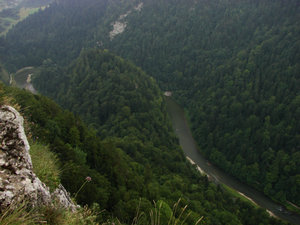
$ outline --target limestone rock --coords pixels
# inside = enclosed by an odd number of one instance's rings
[[[30,147],[24,131],[23,122],[23,118],[13,107],[7,106],[2,106],[0,109],[0,211],[12,204],[15,201],[19,201],[24,199],[28,199],[32,206],[52,204],[52,202],[51,195],[47,186],[36,176],[32,170],[32,163],[29,151]],[[56,190],[52,197],[58,199],[62,206],[74,210],[76,206],[73,203],[65,189],[61,186]]]
[[[31,158],[29,154],[29,145],[23,127],[23,117],[13,108],[9,106],[2,106],[0,109],[0,210],[5,208],[10,205],[14,201],[18,201],[27,198],[33,206],[41,204],[49,204],[51,201],[51,196],[49,190],[32,171],[32,165]]]
[[[71,199],[69,194],[64,187],[60,184],[58,188],[51,194],[53,200],[58,201],[58,202],[62,207],[67,208],[68,208],[73,211],[77,211],[75,210],[80,206],[76,206],[72,200]]]

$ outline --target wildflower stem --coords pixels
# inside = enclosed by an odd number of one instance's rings
[[[76,200],[76,198],[78,194],[88,181],[87,179],[81,186],[76,193],[74,197]]]

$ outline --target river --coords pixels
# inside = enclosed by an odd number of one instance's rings
[[[293,224],[300,225],[300,215],[296,214],[285,209],[285,207],[273,201],[267,197],[262,193],[251,187],[240,182],[236,179],[214,166],[207,160],[201,155],[197,148],[197,144],[196,144],[189,127],[182,108],[170,97],[165,97],[166,101],[167,107],[168,112],[171,118],[173,127],[179,139],[182,148],[186,156],[188,157],[198,165],[204,173],[205,173],[216,183],[222,183],[234,189],[254,202],[261,207],[266,209],[269,213],[274,215]]]

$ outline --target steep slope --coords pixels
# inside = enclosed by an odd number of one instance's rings
[[[99,134],[103,137],[109,136],[122,137],[126,136],[139,137],[139,135],[143,135],[158,145],[162,144],[165,141],[171,136],[171,131],[170,126],[166,127],[167,121],[162,95],[154,80],[148,76],[140,69],[128,62],[105,51],[95,50],[91,50],[81,53],[80,57],[64,70],[52,72],[53,68],[52,65],[44,65],[40,74],[34,81],[35,86],[44,94],[52,97],[65,107],[80,115],[90,124],[99,130]],[[169,146],[167,141],[164,145]],[[170,142],[174,142],[174,137]],[[131,126],[132,130],[128,130]],[[60,68],[56,67],[57,71]]]
[[[52,0],[18,0],[1,0],[0,3],[0,36],[5,35],[9,29],[10,29],[16,24],[25,18],[29,15],[38,11],[44,8],[52,2]]]
[[[84,1],[78,0],[61,0],[52,2],[51,6],[30,16],[23,21],[19,23],[2,38],[0,38],[1,45],[0,52],[2,49],[1,60],[11,72],[28,65],[33,66],[41,65],[43,61],[49,58],[56,63],[65,65],[77,58],[81,50],[86,47],[91,47],[102,46],[104,41],[110,40],[109,33],[113,27],[112,21],[118,20],[119,16],[124,14],[138,5],[136,0],[125,1],[117,0],[88,0]],[[99,34],[107,34],[105,40],[99,39]],[[19,36],[22,32],[22,38]]]
[[[300,205],[299,167],[300,163],[299,152],[299,127],[299,107],[300,31],[299,18],[300,12],[299,1],[290,1],[287,5],[281,1],[228,1],[204,1],[173,4],[167,1],[147,1],[144,6],[141,17],[137,16],[128,19],[127,31],[113,40],[108,46],[123,56],[131,59],[149,73],[158,78],[162,87],[173,90],[182,103],[188,108],[193,126],[194,134],[203,152],[217,165],[241,180],[263,191],[267,195],[282,202],[288,200]]]
[[[126,58],[131,60],[149,74],[155,77],[162,88],[174,91],[175,97],[188,109],[194,129],[194,135],[204,153],[217,165],[238,178],[262,191],[269,196],[281,202],[290,201],[300,206],[299,114],[300,28],[300,5],[298,0],[285,1],[251,0],[238,1],[206,0],[193,1],[173,0],[144,0],[141,11],[133,11],[122,20],[127,28],[112,39],[109,36],[115,22],[141,2],[135,1],[100,1],[90,0],[83,5],[78,1],[64,0],[45,10],[46,17],[40,13],[29,18],[12,30],[2,42],[1,56],[7,67],[12,71],[20,67],[31,65],[40,65],[45,59],[50,58],[57,64],[66,64],[76,57],[83,47],[92,47],[107,48]],[[84,116],[90,116],[85,111]],[[79,107],[72,105],[74,109]]]
[[[230,220],[232,224],[245,224],[259,221],[265,224],[278,222],[266,218],[262,210],[255,210],[243,202],[237,201],[233,203],[233,199],[221,189],[209,183],[206,177],[201,177],[196,171],[185,159],[172,130],[166,111],[162,95],[155,81],[141,70],[122,58],[115,56],[107,51],[95,50],[89,50],[81,53],[80,57],[64,69],[50,63],[44,64],[39,75],[34,81],[37,89],[52,97],[65,106],[82,116],[88,123],[96,128],[99,135],[103,140],[107,147],[115,146],[120,156],[112,160],[107,159],[94,145],[88,144],[87,162],[96,170],[106,171],[106,177],[111,181],[111,192],[108,206],[117,216],[128,222],[135,214],[135,208],[139,201],[138,197],[142,197],[141,206],[143,210],[150,208],[150,201],[162,199],[170,205],[183,195],[183,201],[189,205],[191,215],[186,223],[193,224],[203,214],[205,223],[210,224],[223,224]],[[250,211],[251,217],[245,216]]]

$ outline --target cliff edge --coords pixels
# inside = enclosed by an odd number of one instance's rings
[[[1,106],[0,109],[0,212],[11,205],[12,203],[21,201],[24,199],[30,200],[29,201],[32,206],[46,205],[51,204],[55,200],[63,207],[69,208],[74,211],[77,206],[73,203],[68,194],[62,185],[51,194],[48,187],[42,182],[40,180],[32,170],[33,166],[29,152],[30,147],[27,138],[25,134],[23,125],[24,121],[22,116],[12,106]]]

